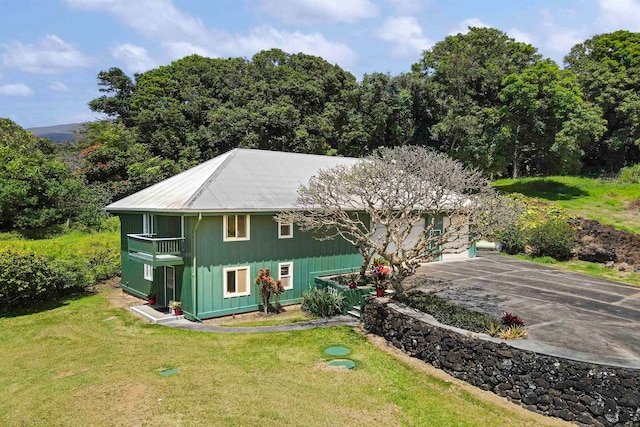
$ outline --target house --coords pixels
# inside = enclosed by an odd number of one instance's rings
[[[282,305],[297,303],[315,277],[357,270],[363,259],[353,246],[341,239],[318,241],[312,233],[300,231],[293,223],[278,223],[274,216],[281,211],[294,209],[299,185],[307,182],[319,169],[354,164],[359,159],[258,150],[235,149],[109,205],[107,211],[119,215],[121,225],[122,289],[141,298],[154,291],[160,304],[166,305],[173,300],[180,300],[186,318],[197,320],[257,310],[261,299],[254,281],[260,268],[269,267],[274,278],[282,280],[286,291],[279,297]]]

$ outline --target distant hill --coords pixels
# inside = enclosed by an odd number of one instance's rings
[[[73,123],[71,124],[65,124],[52,126],[28,128],[27,130],[37,137],[46,138],[55,143],[69,142],[73,142],[77,139],[74,132],[84,123]]]

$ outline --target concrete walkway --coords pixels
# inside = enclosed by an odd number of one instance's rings
[[[528,339],[508,341],[509,345],[555,356],[577,360],[625,367],[640,368],[640,287],[566,271],[543,265],[496,255],[489,255],[469,260],[433,263],[420,267],[407,283],[473,309],[496,316],[505,311],[515,313],[523,318],[529,333]]]
[[[346,326],[356,326],[360,324],[357,320],[350,316],[336,316],[325,319],[319,319],[301,322],[272,326],[250,327],[238,327],[210,325],[187,320],[182,316],[174,316],[163,311],[156,307],[145,305],[134,306],[130,307],[130,310],[144,317],[151,322],[170,327],[179,329],[206,332],[229,333],[249,333],[282,332],[313,329],[323,327]]]

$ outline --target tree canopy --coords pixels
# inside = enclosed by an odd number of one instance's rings
[[[597,35],[573,47],[565,59],[566,68],[575,74],[586,99],[600,107],[607,123],[602,139],[598,143],[588,147],[585,161],[589,167],[604,167],[613,172],[628,164],[640,162],[640,33],[620,30],[612,33]]]
[[[95,215],[100,215],[100,203],[93,192],[86,189],[82,182],[72,175],[68,167],[60,160],[56,147],[48,140],[35,137],[8,119],[0,119],[0,230],[16,229],[23,230],[41,229],[58,224],[71,218],[82,218],[90,224],[96,221]]]
[[[456,252],[466,250],[475,239],[487,234],[497,225],[504,225],[511,217],[508,203],[503,202],[486,180],[477,171],[466,169],[461,163],[441,154],[423,147],[402,146],[391,149],[383,148],[353,165],[341,165],[321,171],[300,187],[297,202],[299,209],[279,214],[281,220],[295,223],[305,231],[320,231],[320,239],[342,238],[355,246],[363,257],[362,276],[374,254],[388,260],[394,272],[391,281],[396,291],[402,292],[401,281],[413,272],[419,263],[436,259],[447,250]],[[447,221],[446,227],[442,227],[442,221]]]

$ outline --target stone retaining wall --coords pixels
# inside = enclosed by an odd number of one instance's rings
[[[539,354],[531,351],[514,348],[503,342],[496,342],[436,325],[430,316],[394,302],[387,298],[369,298],[366,302],[363,318],[365,330],[381,336],[403,351],[479,388],[491,391],[536,412],[587,425],[612,425],[640,426],[640,371],[586,363]]]

